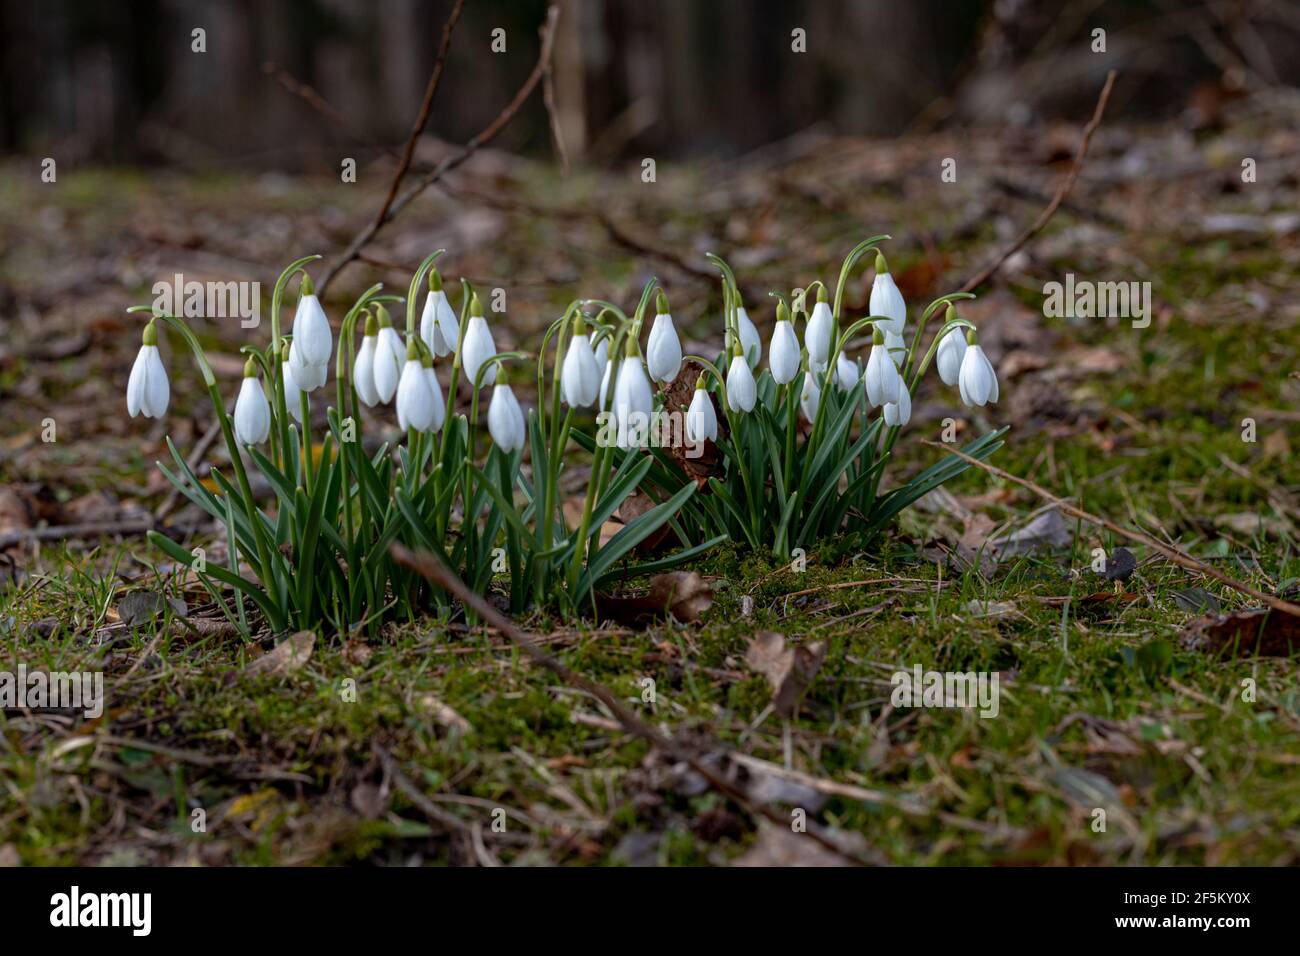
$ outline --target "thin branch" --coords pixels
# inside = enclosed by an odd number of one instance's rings
[[[970,292],[982,285],[991,278],[1006,260],[1022,248],[1045,227],[1069,194],[1081,170],[1093,135],[1101,121],[1110,96],[1116,76],[1116,70],[1111,70],[1108,74],[1090,121],[1084,128],[1081,141],[1074,157],[1070,171],[1048,205],[1033,223],[1007,248],[988,265],[962,286],[961,291]]]
[[[491,141],[511,121],[539,83],[551,56],[559,7],[553,4],[548,11],[547,18],[540,31],[541,47],[539,58],[531,73],[514,97],[494,119],[455,153],[437,164],[401,195],[397,195],[397,188],[406,168],[400,171],[380,212],[355,238],[327,270],[318,285],[322,293],[332,279],[344,268],[353,261],[386,223],[391,221],[405,206],[448,172],[458,167],[470,158],[477,150]],[[414,149],[414,138],[408,144],[409,151]]]
[[[1069,515],[1106,529],[1120,536],[1153,549],[1175,564],[1206,575],[1235,590],[1267,604],[1274,609],[1300,617],[1300,605],[1285,600],[1258,590],[1232,578],[1210,565],[1195,558],[1148,535],[1125,528],[1106,518],[1094,515],[1060,498],[1033,482],[1011,474],[943,444],[928,440],[922,440],[926,444],[942,449],[993,475],[1028,489]]]
[[[589,694],[605,705],[627,732],[645,740],[664,753],[687,764],[715,789],[751,813],[765,818],[783,828],[789,826],[789,819],[770,807],[752,804],[744,793],[715,769],[697,758],[693,750],[679,743],[644,721],[609,689],[572,670],[540,648],[536,638],[521,631],[504,615],[471,590],[434,555],[410,550],[394,542],[389,551],[398,563],[409,568],[455,596],[468,608],[526,653],[538,664],[554,673],[563,681]],[[864,862],[812,827],[806,833],[831,852],[856,864]]]

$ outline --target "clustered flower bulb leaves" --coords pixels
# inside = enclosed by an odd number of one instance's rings
[[[482,305],[476,292],[471,297],[470,314],[464,335],[463,347],[459,357],[463,368],[471,383],[475,382],[480,368],[498,353],[493,336],[485,318]],[[496,364],[492,364],[485,370],[481,384],[485,386],[495,383],[497,374]]]
[[[966,336],[967,348],[961,362],[958,382],[961,399],[967,406],[981,406],[998,400],[999,392],[997,378],[991,363],[978,343],[975,330],[968,330]]]
[[[873,344],[870,351],[864,376],[865,388],[869,403],[873,407],[899,402],[899,392],[906,389],[897,368],[891,359],[884,343],[884,334],[877,328],[873,333]]]
[[[574,318],[574,333],[569,342],[561,371],[561,398],[572,408],[583,408],[591,406],[596,400],[600,391],[601,373],[596,354],[593,350],[581,314]],[[602,342],[607,353],[608,344]]]
[[[726,378],[726,389],[728,405],[733,412],[750,413],[753,409],[757,399],[757,388],[753,374],[741,351],[741,345],[736,345]]]
[[[902,295],[889,271],[886,260],[882,253],[877,252],[875,267],[876,272],[872,286],[869,304],[870,314],[884,317],[889,321],[883,321],[878,324],[881,331],[901,335],[906,321],[906,306]]]
[[[293,327],[293,335],[289,359],[295,382],[300,389],[310,392],[324,385],[327,378],[328,364],[332,350],[332,334],[328,320],[314,292],[310,277],[304,272]]]
[[[365,322],[363,338],[357,354],[353,369],[353,384],[362,403],[371,408],[379,403],[380,399],[375,382],[375,363],[376,359],[379,327],[378,322],[373,313],[367,312]]]
[[[459,325],[457,317],[444,290],[440,272],[435,268],[429,271],[429,289],[422,314],[420,326],[420,336],[435,357],[445,356],[456,349],[459,339]]]
[[[762,343],[757,329],[748,315],[744,305],[738,303],[736,309],[736,318],[742,352],[751,368],[757,366],[762,357]]]
[[[245,364],[244,375],[237,399],[233,417],[234,432],[238,441],[244,445],[256,445],[265,442],[269,436],[271,421],[270,407],[257,374],[257,366],[255,360],[250,357]]]
[[[494,388],[488,411],[488,430],[493,441],[504,453],[512,453],[522,448],[525,440],[525,423],[522,411],[510,385],[497,384]]]
[[[434,400],[416,342],[412,340],[407,347],[406,358],[397,390],[396,412],[399,426],[404,430],[413,429],[418,432],[426,432],[432,430],[435,415]]]
[[[687,412],[685,424],[686,436],[689,441],[697,443],[707,440],[716,442],[718,434],[718,422],[712,399],[706,390],[704,377],[702,374],[698,379],[692,400]]]
[[[155,321],[151,319],[142,333],[142,344],[131,370],[127,388],[127,404],[129,415],[133,418],[141,414],[147,418],[161,418],[168,408],[170,393],[168,377],[157,346],[157,333]]]
[[[375,305],[379,327],[377,332],[373,370],[374,390],[380,402],[386,404],[392,400],[397,391],[407,351],[398,334],[392,325],[391,318],[381,302]]]
[[[653,412],[653,393],[635,338],[628,338],[624,360],[620,363],[614,388],[613,413],[618,424],[617,435],[618,446],[625,449],[642,446],[649,427],[650,417]]]
[[[805,330],[805,344],[811,365],[814,370],[825,369],[829,358],[834,322],[833,313],[828,302],[825,287],[819,285],[817,299]]]
[[[798,373],[801,362],[800,345],[786,304],[782,300],[777,307],[777,318],[769,347],[769,367],[774,381],[779,385],[784,385],[794,380]]]
[[[656,381],[670,383],[676,379],[682,363],[682,348],[672,318],[668,310],[668,303],[665,295],[661,290],[656,297],[656,315],[648,339],[646,351],[646,360],[650,377]]]

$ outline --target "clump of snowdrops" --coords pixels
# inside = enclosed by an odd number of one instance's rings
[[[722,275],[724,349],[715,359],[690,354],[684,359],[701,370],[685,418],[688,441],[713,443],[721,457],[701,492],[685,503],[672,522],[681,540],[704,541],[722,535],[755,549],[768,548],[781,560],[815,542],[828,541],[840,550],[866,545],[913,501],[964,471],[969,463],[952,454],[901,484],[882,491],[882,479],[898,439],[910,421],[914,392],[931,365],[967,406],[983,406],[999,399],[997,375],[979,343],[976,326],[959,315],[958,304],[971,293],[944,294],[926,306],[910,334],[906,304],[878,245],[890,237],[882,235],[863,240],[844,258],[833,293],[819,280],[788,294],[775,292],[776,318],[762,370],[763,342],[745,307],[733,271],[720,257],[710,256]],[[670,382],[683,356],[670,317],[659,315],[650,337],[648,355],[652,375]],[[875,269],[867,316],[850,321],[843,315],[844,290],[855,265],[873,252]],[[685,482],[681,458],[651,446],[645,484],[663,495]],[[984,434],[961,449],[981,461],[1000,449],[1005,428]],[[925,335],[936,315],[943,319],[926,346]],[[865,356],[851,350],[867,347]]]
[[[633,318],[605,302],[588,332],[588,303],[575,300],[549,328],[536,362],[537,407],[524,412],[504,371],[527,358],[520,352],[499,352],[479,297],[468,281],[461,280],[459,312],[453,308],[436,267],[437,252],[419,265],[404,299],[373,286],[357,299],[341,319],[338,344],[305,267],[320,256],[298,259],[281,274],[272,292],[269,342],[240,349],[248,357],[232,411],[196,335],[181,317],[150,313],[126,393],[129,414],[162,418],[169,403],[169,382],[158,348],[159,322],[173,329],[194,355],[230,456],[230,475],[213,466],[209,488],[168,438],[172,466],[158,466],[182,494],[226,529],[228,564],[208,562],[201,547],[189,550],[161,533],[149,540],[195,574],[229,618],[248,632],[247,598],[275,631],[328,625],[345,634],[426,611],[449,612],[449,596],[389,557],[393,541],[431,551],[480,594],[499,576],[506,582],[512,611],[534,606],[576,615],[592,608],[596,590],[618,576],[662,569],[689,560],[722,538],[717,534],[666,558],[628,567],[633,548],[668,522],[697,489],[680,484],[603,543],[599,531],[642,481],[653,460],[628,455],[615,465],[607,449],[596,454],[578,522],[569,523],[559,494],[560,476],[576,410],[596,404],[614,375],[616,398],[638,392],[632,366],[641,367],[634,339],[655,286],[649,284]],[[395,443],[367,442],[364,430],[391,402],[404,437]],[[280,305],[290,281],[301,276],[292,328],[281,330]],[[274,495],[273,508],[256,500],[249,472],[260,474]],[[405,335],[398,335],[388,309],[405,305]],[[313,435],[312,407],[325,403],[325,429]],[[469,391],[469,414],[455,412],[459,391]],[[531,469],[520,467],[527,448]],[[548,347],[556,342],[548,374]],[[492,389],[485,413],[481,396]]]

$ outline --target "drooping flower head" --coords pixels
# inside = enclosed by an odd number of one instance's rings
[[[804,373],[803,385],[800,398],[800,407],[805,418],[810,424],[815,422],[820,403],[820,390],[815,375],[811,370]]]
[[[293,340],[299,363],[304,366],[321,367],[327,366],[332,350],[332,332],[327,318],[314,291],[310,276],[304,272],[300,289],[300,293],[292,328]],[[303,388],[313,388],[318,386],[308,386],[300,382]]]
[[[476,292],[471,297],[468,320],[459,357],[462,366],[471,384],[475,383],[479,370],[498,352],[490,329],[485,318],[482,305]],[[495,363],[488,366],[483,375],[481,385],[492,385],[496,380],[497,368]]]
[[[967,406],[982,406],[988,403],[994,403],[998,400],[999,392],[997,377],[991,363],[978,343],[976,331],[971,329],[966,332],[967,349],[962,359],[958,382],[961,399]]]
[[[434,402],[416,342],[412,339],[407,346],[406,356],[397,391],[396,410],[399,427],[422,432],[430,430],[434,419]]]
[[[686,415],[685,430],[688,441],[696,443],[708,440],[717,442],[718,426],[715,408],[712,399],[706,390],[705,377],[702,373],[698,378],[694,394]]]
[[[429,431],[438,432],[444,423],[446,414],[446,409],[441,386],[432,362],[431,352],[422,355],[422,365],[431,395],[433,407],[433,418]]]
[[[650,426],[650,419],[653,413],[653,392],[635,338],[629,337],[626,344],[624,360],[620,363],[614,388],[613,411],[617,425],[617,443],[620,448],[642,447]]]
[[[382,303],[376,303],[376,314],[378,326],[373,367],[373,375],[375,391],[379,401],[386,404],[392,400],[398,388],[407,350],[393,326],[388,311]]]
[[[290,359],[292,351],[290,343],[286,340],[282,344],[279,355],[280,359],[280,369],[285,396],[286,408],[297,421],[301,422],[302,418],[301,403],[301,390],[294,377]]]
[[[488,411],[488,428],[493,441],[503,452],[510,454],[522,448],[525,440],[525,423],[523,413],[511,387],[505,384],[497,384],[494,388]]]
[[[864,377],[865,388],[870,406],[875,407],[888,403],[897,403],[902,385],[898,370],[886,350],[884,333],[877,327],[873,332],[873,343],[868,359]]]
[[[967,348],[966,336],[962,327],[953,327],[940,340],[936,354],[936,365],[942,381],[949,386],[958,384],[960,370]],[[950,304],[946,309],[945,323],[950,322],[957,318],[955,308]]]
[[[574,333],[567,348],[561,371],[561,397],[572,408],[588,407],[596,401],[600,387],[601,372],[587,334],[584,320],[580,313],[574,317]]]
[[[367,311],[362,342],[357,354],[352,373],[353,384],[361,401],[368,407],[374,407],[380,400],[375,383],[375,366],[379,329],[378,322],[373,313]]]
[[[250,357],[245,364],[243,381],[237,399],[233,417],[234,432],[237,439],[242,445],[257,445],[265,441],[269,435],[271,420],[269,404],[257,374],[257,366],[255,360]]]
[[[799,341],[791,320],[790,312],[784,301],[778,301],[776,322],[769,347],[769,368],[775,382],[779,385],[787,384],[794,380],[799,371],[801,358]]]
[[[736,313],[736,320],[740,343],[744,357],[751,368],[756,367],[762,358],[762,345],[760,336],[756,327],[748,315],[743,303],[737,302]]]
[[[170,393],[168,377],[157,346],[157,333],[155,320],[151,319],[146,325],[142,334],[142,344],[130,372],[127,388],[127,404],[129,415],[133,418],[141,414],[148,418],[161,418],[168,408]]]
[[[675,380],[682,362],[682,348],[669,310],[666,296],[662,290],[657,294],[656,307],[656,316],[649,335],[646,351],[646,360],[650,377],[655,381],[670,382]]]
[[[429,288],[422,315],[420,327],[420,336],[435,357],[445,356],[456,349],[459,338],[459,326],[457,317],[444,290],[441,275],[435,267],[429,271]]]
[[[824,370],[829,359],[834,323],[833,313],[827,299],[827,292],[824,286],[819,284],[817,299],[805,330],[805,342],[812,370]]]
[[[878,323],[880,330],[898,335],[902,334],[906,320],[906,306],[902,295],[889,271],[887,261],[878,250],[875,263],[875,275],[871,290],[869,307],[871,315],[884,317],[887,321]]]
[[[741,347],[738,343],[733,349],[733,355],[726,378],[726,389],[728,405],[733,412],[749,413],[753,410],[757,396],[756,383],[752,372],[741,351]]]

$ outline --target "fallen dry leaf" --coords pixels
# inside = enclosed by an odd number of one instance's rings
[[[474,728],[469,721],[435,695],[431,693],[425,693],[418,699],[418,707],[421,712],[432,717],[438,724],[448,730],[453,737],[472,733]]]
[[[1244,657],[1255,655],[1287,657],[1300,648],[1300,617],[1274,610],[1261,608],[1226,614],[1210,614],[1189,623],[1180,636],[1183,646],[1188,649],[1217,653],[1229,652]]]
[[[756,839],[750,849],[732,862],[731,866],[744,867],[839,867],[852,865],[851,861],[834,853],[805,833],[798,833],[763,822],[760,826]],[[824,834],[849,853],[862,854],[866,849],[866,839],[856,832],[825,830]]]
[[[315,633],[308,631],[300,631],[285,639],[269,652],[247,665],[240,675],[246,678],[258,675],[270,675],[281,676],[297,670],[306,664],[312,654],[316,638]]]
[[[648,594],[641,596],[619,597],[597,595],[598,610],[601,616],[612,618],[628,626],[645,627],[669,614],[681,623],[694,623],[713,603],[713,589],[702,576],[693,571],[674,571],[656,575],[651,578]]]
[[[826,642],[820,641],[795,647],[787,647],[784,636],[775,632],[760,632],[753,637],[744,660],[751,669],[767,677],[772,688],[774,709],[783,717],[791,717],[797,709],[799,701],[823,663],[827,648]]]

